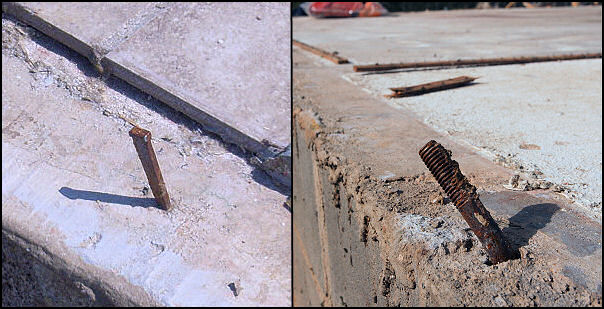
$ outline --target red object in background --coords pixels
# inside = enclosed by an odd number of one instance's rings
[[[363,2],[313,2],[310,6],[308,12],[310,16],[317,17],[354,17],[359,16],[364,17],[385,15],[388,11],[383,6],[377,2],[367,2],[363,4]]]

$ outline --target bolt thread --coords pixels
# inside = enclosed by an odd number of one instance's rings
[[[496,264],[512,258],[514,254],[505,240],[502,233],[497,224],[493,219],[488,211],[481,202],[474,186],[470,184],[466,177],[462,174],[456,161],[451,159],[451,152],[435,141],[433,139],[420,149],[419,155],[431,173],[445,192],[453,202],[464,218],[465,220],[484,246],[492,263]]]
[[[441,187],[457,207],[461,207],[468,198],[475,193],[475,189],[460,171],[458,163],[451,159],[451,152],[446,150],[443,146],[431,139],[419,152],[420,156]]]

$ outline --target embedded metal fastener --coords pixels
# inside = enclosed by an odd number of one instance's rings
[[[132,138],[135,147],[142,164],[154,196],[159,205],[165,210],[169,210],[172,208],[167,190],[159,166],[156,156],[151,143],[151,133],[148,131],[136,126],[129,131],[129,134]]]
[[[500,229],[480,200],[475,188],[460,171],[458,163],[451,159],[451,152],[435,141],[431,139],[419,152],[420,157],[443,189],[454,203],[460,213],[481,242],[486,250],[490,260],[494,265],[515,257],[508,243],[506,242]]]

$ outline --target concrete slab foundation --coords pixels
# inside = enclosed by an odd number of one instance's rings
[[[246,4],[224,3],[154,3],[77,4],[63,3],[3,3],[3,11],[13,15],[88,58],[102,73],[114,75],[173,108],[185,114],[225,140],[249,151],[257,156],[259,166],[285,186],[289,186],[291,160],[286,150],[290,142],[290,32],[289,3],[250,3]]]
[[[389,74],[353,74],[351,65],[336,65],[294,47],[294,141],[292,151],[294,162],[294,245],[294,305],[379,306],[600,306],[602,301],[601,272],[601,219],[596,208],[587,209],[561,193],[556,186],[519,191],[506,188],[510,179],[520,169],[504,157],[499,162],[480,151],[480,147],[457,132],[466,118],[501,115],[484,112],[494,107],[509,108],[514,120],[523,123],[523,118],[559,111],[566,114],[578,108],[590,116],[567,115],[576,125],[565,126],[569,134],[581,132],[580,127],[590,128],[596,132],[577,139],[576,143],[597,143],[601,137],[601,107],[598,103],[598,80],[601,76],[601,60],[592,60],[469,69],[408,71]],[[473,13],[484,23],[491,17],[507,29],[501,16],[514,21],[507,36],[522,40],[537,34],[514,27],[542,30],[531,26],[530,15],[538,19],[547,15],[550,29],[555,22],[552,16],[573,15],[559,24],[575,30],[585,26],[585,34],[600,38],[583,41],[569,37],[559,44],[575,44],[578,50],[592,46],[601,49],[601,30],[587,31],[593,24],[589,16],[596,16],[601,26],[601,8],[589,8],[572,14],[558,10],[516,14],[496,11],[478,11],[402,14],[397,17],[345,19],[294,19],[294,38],[360,62],[393,62],[382,48],[388,48],[388,39],[380,40],[382,34],[399,28],[391,26],[393,22],[410,22],[404,32],[414,36],[415,15],[433,21],[446,15],[469,17],[434,26],[437,30],[447,26],[448,32],[459,31]],[[521,257],[491,266],[480,243],[421,161],[417,151],[430,139],[435,139],[451,150],[462,171],[478,189],[482,201]],[[482,75],[475,85],[413,97],[389,100],[383,97],[390,87],[408,86],[460,75]],[[552,83],[530,90],[537,80],[554,80],[562,71],[567,84],[576,80],[586,86],[563,101],[566,91]],[[523,140],[513,145],[521,151],[532,151],[527,144],[538,144],[540,129],[522,135]],[[592,151],[576,150],[596,158],[588,164],[596,173],[591,185],[598,188],[599,147]],[[490,136],[495,144],[516,139],[489,127]],[[517,77],[511,87],[496,87],[506,71]],[[551,103],[526,108],[527,103],[536,104],[546,95],[541,90],[552,94]],[[437,45],[445,52],[464,51],[458,44]],[[553,123],[545,140],[564,135]],[[362,29],[366,36],[361,47],[351,29]],[[556,38],[535,43],[544,46],[555,45]],[[427,33],[410,39],[422,41],[434,37]],[[530,102],[513,98],[524,94],[534,98]],[[421,49],[409,48],[408,55],[421,54]],[[500,50],[486,43],[486,49],[494,52]],[[515,128],[508,123],[501,123],[500,128]],[[542,122],[533,121],[530,127],[540,126]],[[459,113],[455,117],[444,115],[453,111]],[[545,152],[550,151],[546,143],[542,143]],[[543,50],[527,48],[536,54]],[[487,127],[496,121],[483,121]]]
[[[291,281],[290,212],[283,206],[288,193],[275,186],[266,174],[250,165],[251,155],[230,144],[226,144],[190,119],[116,78],[101,79],[86,59],[31,28],[3,15],[2,92],[2,203],[3,247],[3,288],[3,304],[41,305],[218,306],[289,306],[291,301]],[[170,213],[159,209],[149,190],[145,174],[128,133],[131,121],[151,131],[153,143],[174,208]]]
[[[318,19],[310,17],[297,17],[293,19],[293,38],[310,45],[332,52],[336,52],[355,64],[369,64],[489,58],[602,52],[602,32],[601,28],[602,6],[572,8],[538,8],[529,10],[523,9],[459,10],[406,13],[397,13],[382,17],[368,18],[358,18]]]

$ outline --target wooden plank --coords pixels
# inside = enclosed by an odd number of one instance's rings
[[[340,57],[333,53],[331,53],[309,45],[294,39],[293,41],[293,45],[297,46],[303,49],[311,52],[320,56],[337,64],[340,64],[349,63],[349,62],[346,58]]]
[[[393,98],[403,97],[416,95],[448,89],[459,87],[470,83],[479,77],[459,76],[459,77],[438,81],[421,84],[412,86],[404,87],[390,88],[394,93],[386,96],[386,97]]]
[[[537,62],[542,62],[566,60],[586,59],[597,58],[602,58],[602,53],[589,53],[585,54],[572,54],[548,56],[516,57],[490,58],[488,59],[470,59],[464,60],[460,59],[456,60],[441,61],[421,62],[399,63],[367,65],[357,65],[352,68],[356,72],[381,71],[389,70],[415,68],[438,67],[465,66],[489,66],[496,65],[517,64]]]

